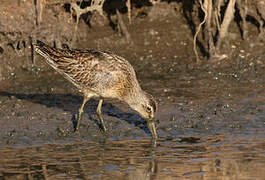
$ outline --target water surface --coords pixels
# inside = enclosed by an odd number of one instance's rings
[[[96,142],[92,141],[67,144],[48,144],[39,146],[25,147],[14,147],[10,148],[1,147],[0,152],[0,178],[9,179],[179,179],[263,179],[265,176],[265,156],[264,151],[265,147],[264,132],[256,132],[255,135],[234,135],[229,134],[195,137],[185,137],[170,140],[160,139],[156,148],[152,147],[149,139],[135,140],[108,140],[100,142]]]

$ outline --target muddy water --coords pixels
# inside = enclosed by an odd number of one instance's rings
[[[123,140],[117,141],[107,140],[103,142],[97,142],[91,141],[82,143],[68,144],[49,144],[41,146],[37,146],[21,148],[1,148],[0,153],[1,157],[0,162],[0,177],[6,179],[180,179],[263,179],[265,176],[265,165],[264,150],[265,144],[264,139],[264,135],[257,134],[253,135],[239,135],[235,136],[227,135],[219,135],[204,137],[193,137],[194,143],[186,142],[184,137],[182,140],[159,140],[157,148],[151,148],[149,140],[144,139],[140,140]]]
[[[0,135],[0,179],[264,179],[265,175],[265,105],[264,72],[260,71],[254,75],[250,73],[242,74],[239,79],[231,72],[211,72],[201,69],[188,72],[182,72],[178,74],[160,73],[158,78],[154,74],[152,78],[140,72],[141,82],[143,88],[155,95],[159,103],[159,110],[157,114],[157,128],[159,136],[157,147],[152,147],[150,139],[150,133],[146,127],[145,121],[122,103],[110,100],[104,101],[103,112],[108,128],[108,134],[104,135],[100,132],[95,119],[96,100],[91,100],[86,106],[85,114],[82,120],[79,134],[73,132],[73,117],[82,102],[82,98],[72,85],[53,72],[37,72],[38,75],[23,73],[25,76],[16,77],[0,89],[0,124],[1,128]]]
[[[135,18],[129,28],[134,44],[129,46],[108,26],[97,26],[92,23],[92,27],[88,34],[87,25],[80,23],[78,29],[80,42],[71,48],[98,48],[112,51],[129,59],[136,70],[142,87],[155,96],[159,104],[159,110],[156,115],[159,139],[155,148],[151,146],[150,135],[144,120],[132,111],[124,104],[110,100],[104,101],[102,109],[109,133],[103,135],[98,128],[95,113],[98,100],[92,100],[87,103],[81,124],[79,133],[73,133],[74,116],[82,102],[82,97],[74,87],[51,69],[44,65],[44,60],[37,56],[33,67],[29,57],[18,58],[14,51],[7,48],[1,54],[0,74],[10,74],[7,78],[7,82],[0,82],[0,179],[137,179],[207,179],[211,180],[220,179],[265,179],[265,85],[264,44],[256,40],[257,28],[249,26],[249,40],[242,42],[236,24],[230,31],[227,45],[229,57],[214,63],[220,63],[220,67],[211,68],[211,64],[199,66],[195,65],[192,48],[192,39],[190,35],[190,29],[182,15],[180,7],[173,8],[174,12],[167,11],[173,7],[162,5],[147,11],[148,17]],[[55,37],[60,42],[71,41],[74,21],[70,21],[69,15],[48,6],[42,24],[41,33],[36,38],[51,42]],[[32,11],[26,14],[20,10],[24,7],[33,7],[29,0],[25,5],[19,3],[19,7],[5,8],[4,21],[14,29],[19,29],[23,32],[32,32]],[[12,17],[16,11],[24,25],[18,28],[16,20],[7,21],[6,17]],[[28,39],[28,35],[24,37],[19,34],[19,41]],[[65,29],[61,33],[55,32],[56,29]],[[7,7],[11,7],[10,2],[6,0]],[[2,67],[6,66],[7,72]]]

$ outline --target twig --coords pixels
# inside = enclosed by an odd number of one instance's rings
[[[120,30],[123,35],[124,33],[127,42],[132,42],[131,37],[125,24],[120,13],[118,9],[116,9],[116,12],[118,20],[118,25]]]
[[[46,2],[46,0],[38,0],[39,7],[38,20],[39,25],[42,21],[42,18],[43,10],[45,6]]]
[[[92,0],[90,6],[83,9],[80,8],[80,6],[78,6],[75,2],[70,4],[71,6],[70,10],[72,15],[73,10],[75,11],[76,15],[77,23],[76,21],[75,32],[76,32],[79,21],[81,15],[87,13],[87,12],[98,11],[100,15],[103,15],[101,16],[105,17],[103,13],[103,8],[104,0]]]
[[[237,0],[230,0],[227,6],[225,13],[224,18],[219,31],[219,35],[217,41],[217,46],[216,44],[217,49],[219,49],[222,39],[226,36],[228,29],[228,27],[231,21],[233,20],[234,16],[234,9],[236,1]]]
[[[29,41],[31,52],[31,63],[34,64],[35,64],[35,53],[33,45],[33,40],[32,36],[29,36]]]
[[[131,0],[127,0],[126,3],[126,4],[128,11],[128,16],[129,22],[131,25]]]
[[[196,56],[196,61],[198,62],[200,61],[196,47],[196,43],[198,34],[200,32],[201,28],[202,25],[206,22],[207,16],[207,11],[202,3],[202,2],[203,1],[199,0],[200,5],[205,15],[204,18],[204,20],[200,23],[196,32],[193,39],[193,46],[194,52]],[[205,5],[207,0],[204,0],[206,1],[205,2],[204,1]]]

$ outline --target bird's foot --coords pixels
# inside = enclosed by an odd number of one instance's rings
[[[74,114],[76,115],[73,115],[72,119],[74,128],[74,132],[78,132],[79,130],[79,123],[81,119],[81,116],[78,114]]]

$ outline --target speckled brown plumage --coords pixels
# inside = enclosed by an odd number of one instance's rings
[[[147,124],[154,139],[156,139],[157,135],[155,125],[153,121],[154,115],[157,109],[157,103],[151,95],[142,90],[136,78],[135,71],[128,61],[121,57],[109,52],[90,50],[64,50],[51,47],[40,41],[38,41],[34,46],[36,51],[46,59],[47,63],[71,82],[83,93],[84,99],[79,111],[76,128],[78,130],[85,103],[92,97],[96,97],[100,98],[97,110],[98,117],[104,131],[106,131],[105,124],[101,114],[101,109],[103,98],[115,98],[125,102],[133,109],[135,110],[143,117],[147,120]]]

